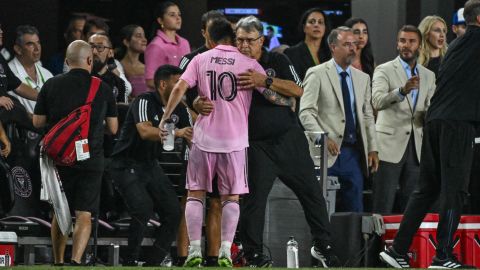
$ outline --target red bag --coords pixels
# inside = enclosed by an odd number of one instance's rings
[[[43,148],[43,152],[47,154],[57,165],[66,166],[73,166],[77,160],[76,146],[74,142],[82,140],[88,139],[91,109],[91,104],[96,94],[101,82],[99,78],[92,76],[89,92],[85,104],[71,112],[70,114],[62,119],[54,126],[50,130],[44,137],[42,142]]]

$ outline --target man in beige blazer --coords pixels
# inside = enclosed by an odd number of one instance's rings
[[[340,27],[333,30],[329,36],[328,41],[333,59],[318,66],[313,67],[308,70],[304,81],[304,94],[301,99],[299,117],[306,131],[321,131],[328,132],[328,138],[327,145],[329,153],[328,162],[328,174],[339,178],[341,186],[339,193],[340,200],[336,211],[344,211],[363,212],[363,186],[364,176],[369,173],[368,166],[374,171],[378,169],[378,160],[375,127],[373,112],[371,105],[371,97],[370,80],[368,75],[350,66],[355,54],[355,40],[352,30],[346,27]]]
[[[425,114],[430,103],[430,99],[435,89],[435,76],[433,72],[420,65],[416,61],[421,40],[421,33],[416,27],[407,25],[401,28],[397,37],[397,48],[399,52],[399,56],[393,60],[378,66],[374,72],[372,86],[372,105],[378,112],[376,124],[380,162],[379,170],[374,177],[373,194],[373,212],[388,214],[393,212],[397,186],[400,185],[400,191],[397,198],[398,206],[395,212],[403,212],[409,197],[414,188],[419,176],[419,165]]]

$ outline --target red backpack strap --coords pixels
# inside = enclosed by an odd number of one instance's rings
[[[102,80],[97,77],[93,76],[91,78],[91,82],[88,96],[86,100],[85,104],[88,104],[92,102],[96,95],[97,91],[99,88],[101,81]]]

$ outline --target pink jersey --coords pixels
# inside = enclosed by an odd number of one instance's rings
[[[194,128],[194,132],[193,141],[198,148],[206,152],[225,153],[242,150],[248,147],[248,114],[252,96],[252,91],[237,89],[237,78],[239,74],[250,69],[266,74],[261,66],[257,61],[242,54],[235,47],[224,45],[220,45],[212,49],[194,57],[183,74],[180,79],[185,81],[191,87],[197,86],[200,96],[205,96],[212,100],[214,107],[213,112],[208,116],[200,115],[197,119]],[[256,90],[264,92],[264,88]]]

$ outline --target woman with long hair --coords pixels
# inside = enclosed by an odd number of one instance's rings
[[[145,65],[140,60],[140,55],[144,53],[146,48],[147,42],[143,28],[137,25],[132,24],[126,26],[121,29],[121,49],[120,53],[121,63],[124,69],[126,77],[130,82],[132,86],[132,96],[135,97],[148,90],[145,79]]]
[[[418,63],[426,67],[430,70],[434,72],[437,77],[438,71],[440,64],[443,59],[447,50],[447,40],[446,42],[447,27],[446,23],[441,17],[437,16],[426,16],[419,24],[418,28],[422,34],[422,43],[418,59]]]
[[[369,37],[369,29],[366,21],[360,18],[351,18],[346,21],[344,25],[352,29],[355,36],[357,44],[356,49],[356,55],[354,60],[352,66],[368,74],[372,79],[375,66],[371,43]]]
[[[160,65],[168,64],[178,66],[181,59],[184,55],[190,52],[190,46],[188,41],[177,34],[177,31],[181,30],[182,20],[181,13],[177,4],[167,1],[159,4],[156,9],[155,14],[156,19],[154,25],[155,35],[152,40],[147,46],[145,53],[145,77],[147,85],[150,89],[154,89],[153,77],[156,70]]]
[[[319,8],[311,8],[303,13],[299,24],[300,32],[305,34],[303,40],[294,46],[287,48],[284,52],[290,59],[299,77],[303,80],[307,70],[311,67],[327,61],[331,58],[331,55],[329,47],[327,43],[327,38],[330,32],[330,25],[324,12]]]

